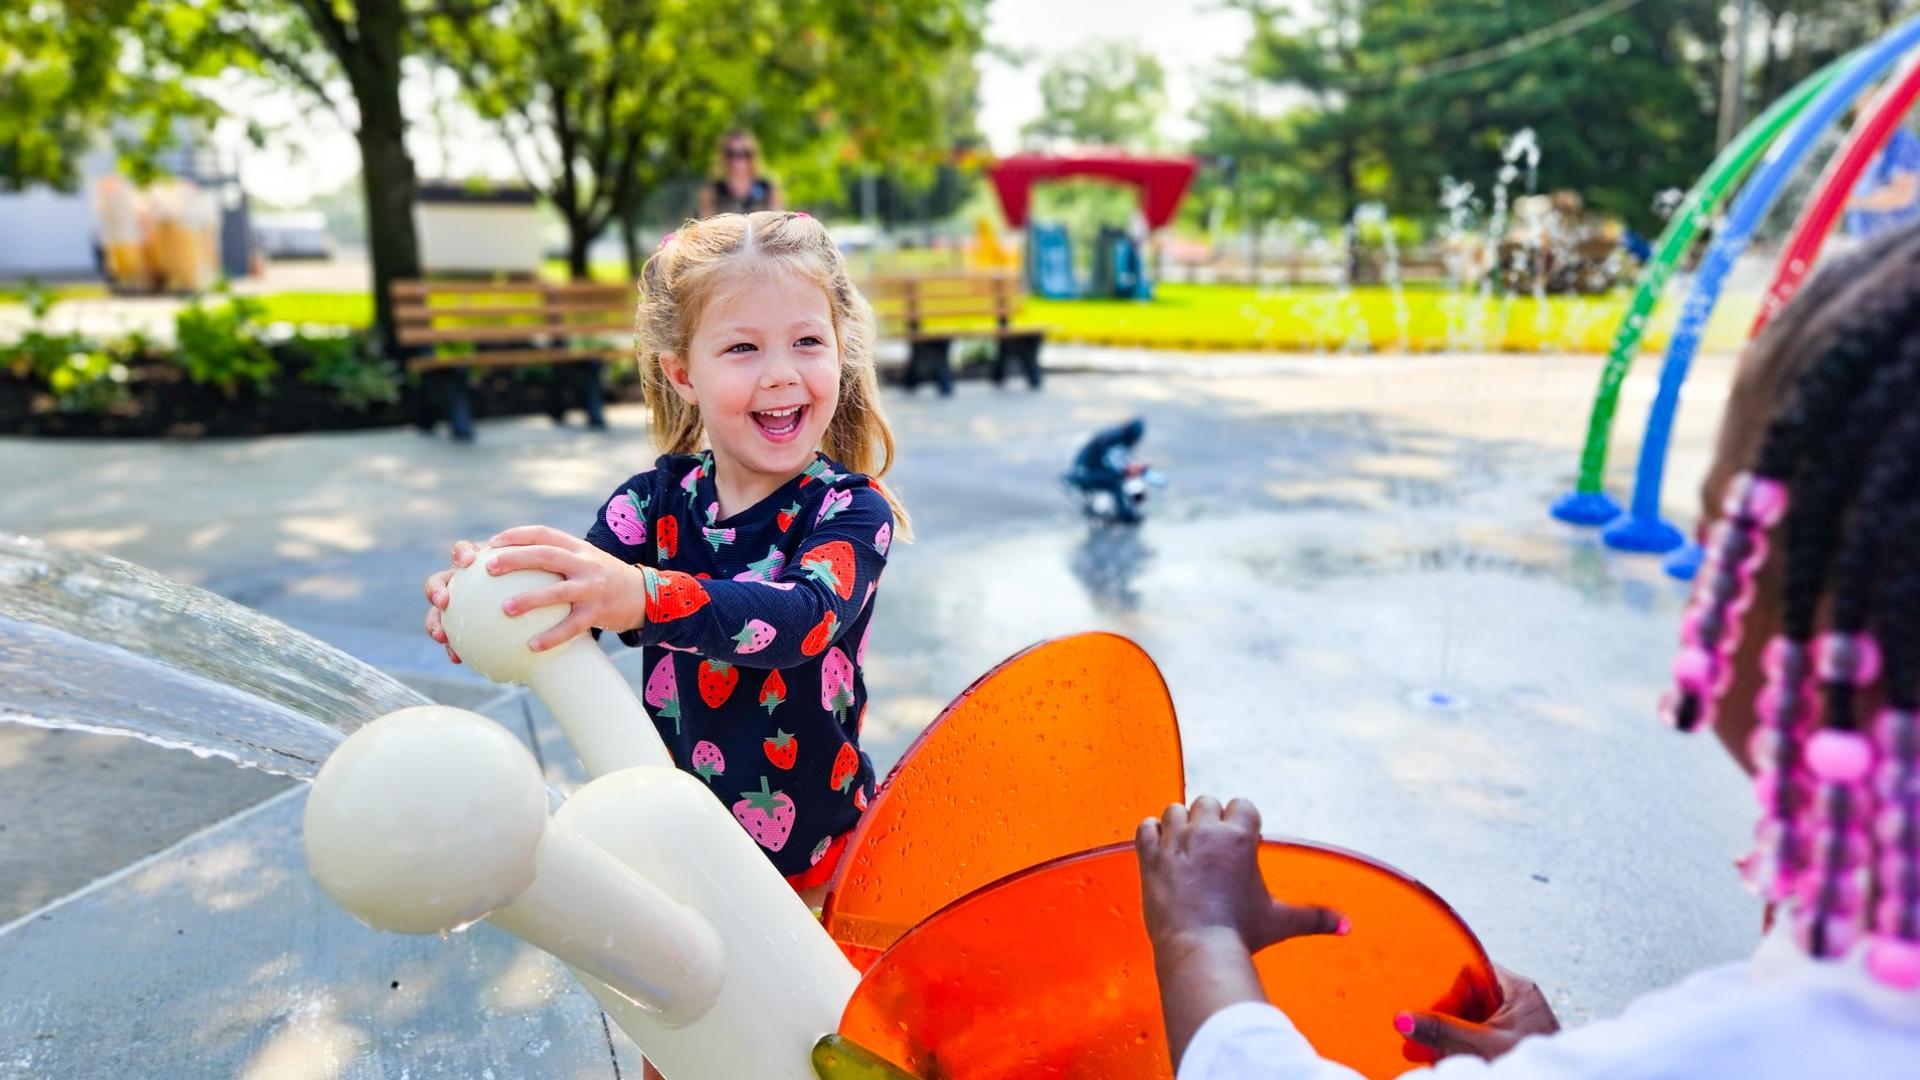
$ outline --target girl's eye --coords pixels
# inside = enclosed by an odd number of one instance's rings
[[[728,348],[722,351],[727,354],[743,354],[756,348],[753,344],[745,342],[740,342],[728,347]]]
[[[825,343],[817,336],[808,335],[798,340],[796,344],[802,346],[818,347]]]

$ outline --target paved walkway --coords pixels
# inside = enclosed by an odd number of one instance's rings
[[[1633,994],[1747,947],[1757,918],[1726,867],[1746,835],[1744,784],[1710,745],[1665,735],[1651,717],[1683,593],[1646,561],[1615,556],[1545,517],[1545,502],[1568,484],[1597,361],[1563,357],[1090,357],[1136,373],[1057,377],[1039,394],[964,384],[955,400],[888,395],[903,451],[893,484],[914,510],[920,542],[896,550],[875,627],[868,743],[884,767],[951,696],[999,659],[1040,637],[1092,628],[1139,639],[1161,664],[1181,712],[1191,790],[1255,797],[1273,831],[1340,843],[1401,865],[1450,899],[1504,962],[1537,976],[1572,1018],[1612,1011]],[[299,867],[296,792],[225,825],[231,812],[282,790],[281,782],[127,741],[0,727],[0,922],[0,986],[0,1077],[170,1073],[165,1063],[227,1075],[391,1076],[443,1067],[463,1075],[611,1075],[621,1053],[565,979],[484,927],[451,944],[368,933],[319,901]],[[0,441],[7,528],[131,559],[258,608],[449,700],[477,702],[508,721],[519,704],[446,662],[419,631],[418,583],[455,539],[530,520],[578,529],[607,490],[651,459],[638,410],[619,409],[606,436],[529,420],[486,423],[471,448],[403,431],[195,443]],[[1066,457],[1091,428],[1139,413],[1150,421],[1144,451],[1172,480],[1143,530],[1089,531],[1056,485]],[[1686,516],[1728,371],[1712,358],[1696,371],[1671,464],[1673,510]],[[1630,384],[1616,458],[1628,457],[1651,386]]]

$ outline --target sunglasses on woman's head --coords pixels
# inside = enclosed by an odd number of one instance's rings
[[[750,160],[755,156],[753,150],[741,147],[730,147],[723,152],[726,159],[743,159]]]

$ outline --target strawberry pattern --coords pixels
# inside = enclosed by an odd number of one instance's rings
[[[586,537],[591,544],[643,569],[648,620],[642,627],[619,633],[622,642],[645,649],[642,700],[678,764],[707,783],[783,875],[803,873],[852,828],[874,795],[875,771],[857,742],[867,698],[863,669],[871,636],[872,601],[895,529],[889,504],[867,477],[846,471],[823,455],[753,507],[723,516],[711,454],[666,456],[610,493]]]

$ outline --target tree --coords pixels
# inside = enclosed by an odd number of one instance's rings
[[[168,59],[176,52],[169,25],[156,18],[147,0],[71,0],[53,5],[21,0],[0,0],[0,189],[16,190],[38,183],[69,191],[79,183],[79,159],[106,140],[121,154],[122,167],[140,179],[154,172],[156,156],[171,145],[176,119],[211,119],[213,108],[184,84],[187,76],[213,73],[218,67],[207,58],[184,68]]]
[[[1836,4],[1823,0],[1759,0],[1754,11],[1760,54],[1758,64],[1749,71],[1750,100],[1760,102],[1762,107],[1829,62],[1889,30],[1906,5],[1900,0],[1868,0],[1864,2]],[[1760,110],[1750,107],[1746,112],[1750,118]]]
[[[1095,42],[1054,58],[1040,77],[1042,114],[1023,128],[1023,136],[1031,142],[1097,146],[1150,148],[1160,143],[1154,126],[1166,107],[1164,71],[1155,57],[1120,41]]]
[[[1523,128],[1533,129],[1540,151],[1539,187],[1577,189],[1590,204],[1647,229],[1656,225],[1655,193],[1688,183],[1712,153],[1714,82],[1700,78],[1694,60],[1717,47],[1717,4],[1708,0],[1602,8],[1573,0],[1319,0],[1281,13],[1252,1],[1243,5],[1256,23],[1248,64],[1256,76],[1305,96],[1285,153],[1331,178],[1331,200],[1345,220],[1362,201],[1379,199],[1398,212],[1431,213],[1445,177],[1488,176],[1504,143]]]
[[[396,280],[419,276],[421,268],[413,212],[417,183],[413,160],[404,140],[408,125],[400,101],[402,67],[420,12],[405,0],[205,0],[193,5],[172,5],[167,19],[198,19],[199,49],[219,46],[306,91],[317,105],[331,111],[353,134],[360,151],[377,338],[389,355],[400,355],[394,331],[391,285]],[[340,79],[346,81],[346,96],[338,92]]]
[[[726,3],[680,4],[649,0],[512,0],[487,16],[432,19],[429,37],[435,55],[459,75],[468,98],[513,148],[523,176],[552,202],[567,224],[570,271],[585,277],[589,245],[617,219],[635,264],[641,255],[636,237],[639,208],[651,190],[670,179],[701,170],[719,134],[736,123],[754,131],[766,152],[806,170],[832,166],[842,154],[895,153],[907,156],[946,137],[938,118],[941,89],[921,73],[945,56],[978,48],[980,0],[943,0],[870,8],[853,0],[730,0]]]

